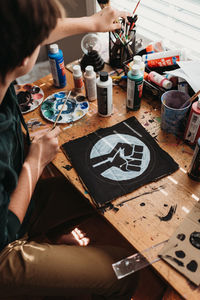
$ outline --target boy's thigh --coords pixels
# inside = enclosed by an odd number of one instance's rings
[[[129,276],[118,281],[112,269],[112,263],[124,258],[128,254],[126,250],[115,247],[106,246],[98,247],[93,247],[89,246],[85,247],[75,246],[43,244],[34,242],[16,241],[10,248],[6,248],[0,257],[0,286],[1,296],[17,296],[21,295],[44,296],[71,296],[89,294],[93,294],[102,295],[106,297],[105,299],[128,299],[135,287],[137,281],[135,275]]]

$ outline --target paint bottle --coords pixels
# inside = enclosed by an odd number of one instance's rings
[[[64,62],[63,53],[61,49],[60,50],[57,44],[52,44],[49,46],[48,57],[50,64],[53,80],[55,87],[61,88],[66,86],[66,74]]]
[[[110,76],[109,76],[107,72],[101,71],[100,74],[99,79],[98,77],[96,82],[97,86],[97,96],[98,110],[98,114],[103,117],[111,116],[113,104],[112,103],[112,80]]]
[[[173,49],[175,50],[170,50],[161,52],[157,52],[149,54],[144,54],[142,57],[143,60],[145,64],[146,65],[151,68],[168,66],[175,65],[177,61],[186,60],[186,54],[184,50],[185,49]]]
[[[97,94],[96,77],[96,73],[94,71],[94,67],[89,65],[85,69],[84,78],[86,91],[86,95],[89,101],[93,101],[97,99]]]
[[[178,90],[184,92],[188,94],[188,84],[184,78],[178,77]]]
[[[188,144],[195,145],[197,141],[200,136],[200,99],[197,100],[199,101],[194,102],[192,105],[190,113],[186,127],[185,133],[184,135],[184,139],[190,143]]]
[[[192,179],[196,181],[200,182],[200,138],[198,138],[196,146],[194,152],[191,164],[188,171],[188,176]]]
[[[143,74],[140,69],[140,66],[135,64],[136,65],[133,65],[131,70],[128,72],[127,77],[127,100],[126,104],[127,108],[133,110],[137,110],[140,108],[142,95],[143,83]]]
[[[164,88],[167,89],[167,90],[172,88],[172,82],[170,81],[160,74],[154,71],[151,71],[148,75],[148,80],[154,83],[159,86]]]
[[[77,92],[81,92],[83,89],[84,88],[83,77],[80,65],[74,65],[73,68],[73,75],[74,83],[75,91]]]

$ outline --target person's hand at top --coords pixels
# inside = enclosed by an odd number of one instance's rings
[[[122,23],[118,22],[119,18],[123,18],[126,20],[127,20],[127,16],[131,16],[131,13],[126,12],[124,11],[120,11],[116,9],[114,9],[110,6],[107,6],[107,7],[89,17],[90,18],[91,18],[93,26],[94,26],[93,31],[98,32],[104,32],[113,31],[119,29],[121,29],[121,24]]]

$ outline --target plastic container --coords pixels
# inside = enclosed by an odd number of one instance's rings
[[[53,80],[55,87],[61,88],[65,87],[67,82],[66,79],[66,72],[64,62],[63,53],[61,49],[60,50],[57,44],[52,44],[49,46],[48,57],[50,64]]]
[[[186,60],[186,54],[184,50],[185,49],[173,49],[175,50],[170,50],[161,52],[157,52],[150,54],[144,54],[142,57],[142,59],[147,66],[151,68],[160,67],[164,67],[174,65],[176,65],[176,62],[179,61]]]
[[[153,82],[159,86],[160,86],[168,90],[169,89],[171,89],[173,84],[172,83],[171,81],[170,81],[160,74],[154,71],[153,71],[148,74],[148,80],[152,82]]]
[[[126,104],[127,108],[133,110],[137,110],[140,108],[142,95],[143,83],[143,74],[140,69],[140,66],[135,64],[136,65],[133,65],[131,70],[128,72],[127,77],[127,100]]]
[[[191,109],[190,113],[186,127],[184,138],[187,141],[192,145],[195,145],[198,139],[199,137],[200,139],[200,98],[199,100],[193,103]]]
[[[189,95],[183,92],[176,90],[172,90],[165,92],[161,97],[161,129],[169,133],[171,133],[178,137],[183,138],[185,129],[185,122],[187,114],[188,111],[191,105],[190,102],[187,107],[181,108],[180,108],[190,97]]]
[[[73,68],[73,75],[74,83],[75,91],[77,92],[81,92],[83,89],[84,88],[83,77],[80,65],[74,65]]]
[[[85,70],[84,77],[86,91],[86,95],[89,101],[93,101],[97,99],[97,94],[96,77],[96,73],[94,71],[94,67],[92,66],[87,66]]]
[[[107,72],[101,71],[100,74],[99,78],[97,78],[97,83],[96,81],[97,87],[97,96],[98,110],[98,114],[103,117],[107,117],[111,115],[113,106],[112,95],[112,80],[110,76],[109,76]]]

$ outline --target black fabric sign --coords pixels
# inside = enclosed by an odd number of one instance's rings
[[[178,165],[169,154],[162,150],[152,137],[138,121],[134,116],[128,119],[111,127],[100,129],[88,135],[66,143],[62,145],[62,150],[71,162],[95,203],[100,206],[115,199],[120,196],[129,193],[143,185],[156,180],[172,173],[178,169]]]

